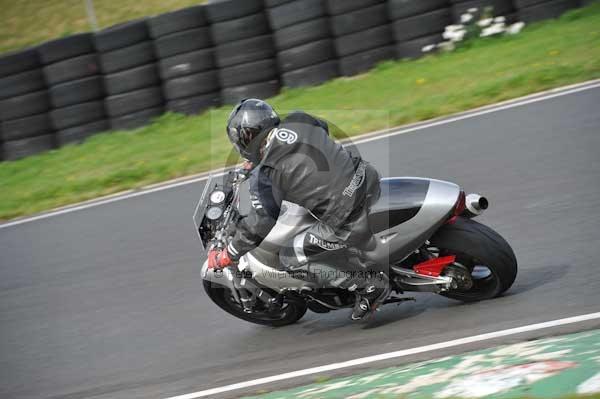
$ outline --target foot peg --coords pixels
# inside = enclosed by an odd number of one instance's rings
[[[394,303],[398,303],[410,301],[415,301],[417,300],[413,297],[389,297],[382,303],[385,304]]]

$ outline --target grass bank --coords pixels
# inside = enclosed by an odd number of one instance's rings
[[[278,110],[301,109],[309,110],[329,120],[351,135],[453,113],[550,88],[600,77],[600,3],[570,12],[560,19],[529,26],[518,36],[477,40],[453,53],[434,55],[415,61],[389,62],[382,64],[369,73],[351,78],[340,78],[318,87],[288,90],[270,100]],[[55,151],[14,162],[0,163],[0,219],[7,219],[37,212],[55,207],[222,166],[231,149],[223,130],[230,106],[193,117],[171,114],[161,117],[152,125],[130,132],[116,132],[94,136],[82,145],[67,146]]]
[[[0,53],[19,49],[48,40],[65,36],[75,33],[92,31],[86,12],[85,0],[0,0]],[[128,0],[93,0],[98,26],[102,28],[133,19],[154,15],[202,3],[205,0],[146,0],[142,1]]]

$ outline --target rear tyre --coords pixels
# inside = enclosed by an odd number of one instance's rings
[[[256,324],[276,327],[280,327],[292,324],[296,322],[303,317],[307,310],[306,304],[302,304],[295,302],[286,302],[280,311],[274,312],[263,312],[245,313],[241,305],[236,302],[231,296],[228,289],[208,281],[204,279],[203,283],[205,291],[214,303],[218,305],[221,309],[238,318]]]
[[[456,262],[469,270],[474,285],[468,290],[451,290],[440,294],[449,298],[467,302],[472,302],[494,298],[500,295],[511,287],[515,280],[517,273],[517,261],[511,246],[496,232],[487,226],[466,218],[458,218],[455,223],[446,225],[435,234],[430,240],[430,250],[440,256],[451,255],[456,255]]]

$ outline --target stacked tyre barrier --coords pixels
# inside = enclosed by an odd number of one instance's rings
[[[52,125],[55,131],[56,143],[60,146],[70,143],[83,141],[86,137],[99,132],[109,130],[103,103],[104,93],[97,56],[91,34],[85,33],[44,43],[38,50],[48,88],[49,98],[52,108],[50,113]]]
[[[383,60],[395,59],[391,26],[388,19],[387,7],[384,0],[327,0],[327,6],[330,17],[330,24],[332,33],[335,38],[334,42],[340,73],[345,76],[352,76],[367,71]]]
[[[555,18],[559,16],[570,9],[575,8],[581,5],[579,0],[514,0],[518,11],[518,16],[519,20],[528,23],[539,21],[545,19]]]
[[[280,86],[272,39],[262,0],[228,0],[212,2],[206,5],[207,16],[211,24],[212,37],[215,44],[216,61],[219,68],[218,73],[218,81],[221,87],[221,101],[226,104],[233,104],[244,98],[253,97],[265,98],[273,96],[279,92]]]
[[[277,52],[277,61],[283,86],[294,87],[318,85],[339,75],[337,58],[331,36],[328,18],[324,0],[265,0],[270,25],[273,31],[275,45]]]
[[[442,36],[445,27],[452,23],[452,14],[450,5],[447,0],[388,0],[388,14],[392,20],[392,29],[395,42],[396,57],[400,59],[407,58],[415,58],[423,55],[422,48],[428,45],[439,43],[444,40]]]
[[[235,103],[245,97],[267,98],[277,94],[282,86],[296,87],[317,85],[341,75],[350,76],[367,71],[382,60],[422,57],[424,47],[444,41],[442,34],[448,25],[462,23],[464,13],[476,7],[475,19],[490,9],[492,16],[505,16],[507,24],[519,19],[527,23],[558,17],[567,10],[599,0],[208,0],[207,4],[182,9],[147,19],[128,22],[93,33],[78,34],[44,43],[38,47],[0,56],[0,160],[14,160],[70,143],[79,142],[96,133],[111,130],[137,128],[168,111],[186,114],[197,114],[211,107]]]
[[[475,8],[478,10],[473,14],[475,18],[479,19],[487,8],[491,11],[491,16],[495,17],[498,16],[505,16],[509,22],[512,22],[516,17],[513,0],[451,0],[453,21],[456,23],[461,23],[461,16],[466,13],[470,9]]]
[[[14,160],[54,148],[55,144],[49,112],[50,104],[38,53],[36,50],[31,49],[17,53],[13,53],[0,57],[0,128],[2,147],[2,158],[6,160]]]
[[[159,73],[162,80],[163,93],[166,100],[166,110],[189,115],[197,114],[210,107],[220,105],[220,98],[213,44],[204,7],[199,5],[154,17],[148,21],[151,35],[153,39],[158,59]]]
[[[104,87],[106,94],[104,101],[106,112],[110,120],[110,127],[116,130],[137,128],[147,123],[164,112],[164,103],[161,86],[161,82],[157,70],[153,43],[150,39],[146,20],[140,20],[119,25],[97,32],[94,36],[95,47],[98,52],[103,76]]]

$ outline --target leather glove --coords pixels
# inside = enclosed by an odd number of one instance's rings
[[[235,262],[230,256],[226,248],[222,249],[213,249],[208,252],[208,268],[215,269],[221,269],[233,265]]]

